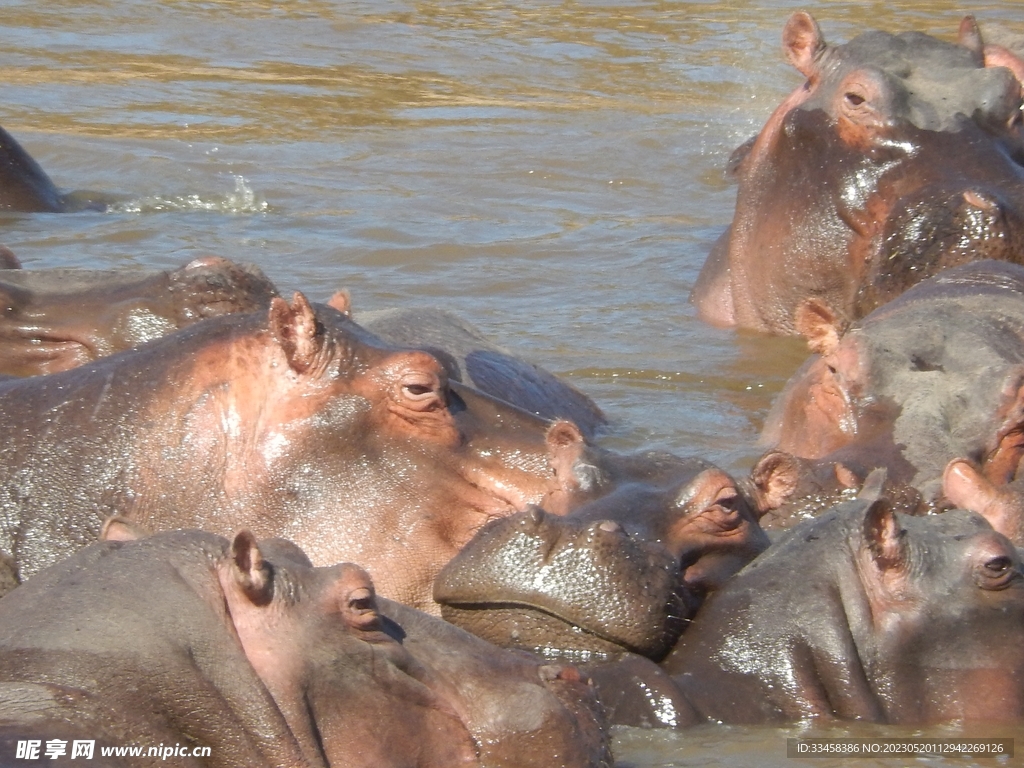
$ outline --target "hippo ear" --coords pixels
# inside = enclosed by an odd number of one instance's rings
[[[905,531],[900,527],[894,511],[888,500],[884,498],[876,498],[869,506],[865,515],[862,532],[869,551],[878,568],[883,572],[902,570],[908,560],[908,555],[905,538]]]
[[[983,39],[975,18],[973,15],[966,15],[962,20],[959,26],[957,43],[961,46],[970,51],[979,67],[984,65],[984,46]]]
[[[795,326],[798,333],[806,339],[808,346],[811,351],[820,355],[826,356],[834,352],[839,343],[843,328],[843,324],[832,309],[819,298],[811,298],[804,301],[797,307],[794,318]]]
[[[328,305],[342,313],[347,317],[351,317],[351,299],[348,290],[339,290],[332,295],[328,302]]]
[[[105,520],[101,529],[99,539],[103,541],[131,541],[141,539],[151,535],[149,531],[134,522],[123,517],[114,515],[109,517]]]
[[[802,11],[793,14],[788,21],[783,32],[783,44],[787,59],[792,65],[806,77],[810,78],[817,72],[817,61],[826,48],[826,43],[817,23],[810,14]]]
[[[292,368],[299,373],[306,372],[315,361],[323,346],[323,338],[322,327],[319,323],[311,306],[303,294],[295,292],[291,306],[283,299],[276,297],[272,299],[269,314],[269,328],[285,353]]]
[[[755,512],[759,518],[769,511],[777,509],[790,499],[797,487],[800,475],[800,464],[792,455],[782,451],[772,450],[762,456],[751,471],[750,480],[754,488]]]
[[[549,453],[551,466],[556,476],[566,488],[579,486],[579,480],[576,476],[575,467],[582,454],[585,443],[582,434],[579,429],[573,422],[566,420],[555,421],[548,429],[545,438]]]
[[[241,530],[235,536],[231,545],[231,568],[236,582],[251,602],[257,605],[264,605],[270,602],[273,589],[269,566],[265,563],[255,538],[249,530]]]

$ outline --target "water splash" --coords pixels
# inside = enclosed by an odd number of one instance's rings
[[[110,205],[108,210],[118,213],[147,213],[158,212],[207,211],[220,213],[237,214],[263,213],[269,210],[269,204],[253,190],[246,179],[240,175],[233,175],[235,185],[233,191],[221,196],[207,197],[196,194],[169,197],[157,196],[131,200]]]

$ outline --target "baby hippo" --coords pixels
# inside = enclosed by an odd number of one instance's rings
[[[152,765],[152,756],[109,758],[118,745],[175,746],[178,765],[383,768],[529,765],[531,760],[580,767],[608,764],[607,746],[592,693],[573,667],[555,666],[497,649],[429,616],[377,599],[369,575],[353,564],[314,568],[295,544],[281,539],[258,542],[245,530],[231,540],[199,531],[173,531],[134,541],[128,524],[115,518],[106,525],[105,538],[41,573],[0,600],[0,751],[15,741],[95,740],[95,756],[105,765]]]

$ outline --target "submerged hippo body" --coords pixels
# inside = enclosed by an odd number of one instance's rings
[[[708,259],[690,297],[703,319],[778,334],[797,334],[803,306],[809,301],[826,305],[844,321],[854,320],[940,269],[982,258],[1024,262],[1024,174],[1021,135],[1021,83],[1007,65],[1021,63],[1005,50],[999,56],[986,49],[971,18],[961,26],[960,44],[947,43],[920,33],[866,32],[843,46],[827,46],[814,19],[802,12],[790,18],[783,35],[787,57],[808,80],[779,106],[760,133],[734,159],[739,186],[734,220]]]
[[[842,503],[826,513],[793,529],[707,601],[696,621],[664,664],[693,708],[696,719],[736,724],[793,722],[811,719],[850,719],[899,724],[1020,722],[1024,715],[1024,658],[1019,651],[1024,634],[1024,576],[1018,551],[980,516],[960,509],[928,517],[898,517],[884,499],[860,498]]]
[[[258,543],[245,531],[230,540],[197,531],[174,531],[137,541],[105,541],[92,545],[42,573],[0,601],[0,748],[5,766],[13,740],[66,738],[69,757],[73,738],[95,740],[95,760],[104,748],[136,745],[182,747],[167,764],[283,768],[342,766],[356,768],[551,765],[591,768],[606,764],[607,748],[591,691],[574,670],[502,651],[410,608],[376,600],[372,582],[363,570],[348,563],[314,569],[294,545],[281,539]],[[133,766],[153,765],[155,759],[145,755],[114,764]],[[204,759],[192,759],[195,750],[207,749]]]
[[[587,395],[543,369],[520,358],[509,351],[493,344],[476,329],[452,313],[436,309],[390,309],[356,314],[358,322],[372,332],[391,344],[424,349],[438,357],[445,365],[451,378],[473,386],[486,393],[514,404],[543,418],[571,420],[589,439],[607,425],[607,421],[600,409]]]
[[[6,130],[0,127],[0,212],[47,212],[54,213],[84,210],[103,210],[107,204],[97,196],[95,200],[82,193],[62,194],[39,165]]]
[[[558,511],[579,484],[573,467],[586,448],[579,431],[569,422],[547,422],[467,388],[450,387],[441,363],[425,352],[388,347],[330,306],[314,309],[297,293],[293,304],[274,297],[269,311],[212,318],[133,350],[58,374],[0,382],[0,420],[8,437],[0,449],[0,548],[14,558],[22,580],[94,539],[105,516],[118,513],[152,530],[193,527],[228,533],[245,526],[261,537],[287,536],[303,547],[315,562],[359,561],[372,573],[383,596],[430,608],[430,585],[437,572],[486,521],[535,503]]]
[[[986,260],[948,270],[916,286],[858,322],[842,335],[823,317],[812,333],[812,346],[819,350],[789,382],[770,411],[762,436],[766,443],[807,460],[808,473],[847,474],[846,486],[856,485],[872,467],[885,466],[893,483],[908,485],[925,507],[940,499],[943,471],[950,460],[961,457],[975,461],[991,481],[999,485],[1014,480],[1024,448],[1024,266]]]
[[[101,357],[128,349],[208,317],[267,308],[277,290],[258,268],[215,257],[203,257],[172,271],[114,271],[62,269],[42,270],[0,270],[0,300],[6,310],[0,318],[0,374],[25,376],[62,371]]]

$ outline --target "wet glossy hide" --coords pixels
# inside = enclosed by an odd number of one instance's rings
[[[1024,257],[1024,170],[1015,159],[1021,156],[1021,84],[1002,57],[984,57],[984,45],[973,21],[964,22],[958,45],[917,33],[865,32],[843,46],[827,45],[814,19],[802,11],[789,19],[783,34],[785,55],[808,80],[779,106],[756,139],[742,147],[732,161],[739,184],[734,220],[708,259],[690,297],[706,321],[780,334],[797,334],[797,312],[808,299],[828,305],[843,322],[850,322],[943,268],[986,257],[1020,262]]]
[[[74,724],[75,734],[97,740],[98,747],[144,742],[210,746],[211,757],[195,764],[222,766],[415,766],[428,767],[510,765],[502,750],[529,747],[537,755],[550,746],[564,765],[581,768],[607,765],[607,747],[591,691],[576,671],[501,651],[412,609],[391,605],[380,612],[369,576],[351,563],[314,569],[290,541],[257,542],[245,531],[230,540],[195,531],[168,532],[135,542],[118,530],[114,540],[95,544],[44,572],[0,601],[0,722],[27,737],[67,732],[66,720]],[[516,719],[516,700],[532,705],[533,720]],[[465,679],[453,684],[452,669],[457,660],[465,661]],[[124,761],[128,765],[151,764],[149,759]]]
[[[0,270],[0,298],[5,310],[0,318],[0,374],[22,376],[59,372],[113,353],[124,351],[208,317],[266,309],[278,291],[257,267],[210,256],[195,260],[174,271],[99,271],[64,269],[42,270]]]
[[[842,503],[817,519],[800,524],[708,600],[697,620],[664,664],[701,718],[728,723],[760,723],[842,719],[913,725],[953,722],[962,724],[1019,722],[1024,715],[1024,662],[1019,651],[1024,617],[1024,576],[1018,551],[980,516],[960,510],[922,518],[898,516],[884,499],[868,497]]]
[[[561,517],[536,509],[490,523],[445,567],[434,584],[434,594],[444,617],[497,644],[587,660],[627,651],[659,660],[670,649],[704,598],[769,544],[757,521],[764,510],[778,503],[787,490],[789,465],[772,461],[759,465],[745,485],[753,490],[745,494],[731,477],[707,462],[654,453],[615,458],[606,472],[591,465],[594,498]]]
[[[1024,426],[1024,267],[1001,262],[985,261],[950,269],[918,285],[839,335],[839,327],[824,314],[804,325],[813,348],[820,350],[789,382],[770,412],[762,436],[764,443],[807,460],[802,464],[807,486],[855,488],[872,467],[886,466],[891,488],[904,488],[897,500],[900,509],[926,508],[940,501],[943,470],[953,458],[963,457],[975,462],[990,481],[998,485],[1014,479],[1021,457]]]
[[[0,418],[10,439],[3,444],[0,478],[0,550],[13,555],[23,579],[95,538],[104,515],[121,514],[153,530],[193,526],[228,532],[245,525],[262,537],[286,535],[304,547],[314,562],[361,561],[372,574],[382,594],[415,605],[431,607],[430,586],[436,573],[486,521],[537,503],[562,510],[579,486],[573,470],[586,445],[571,422],[547,422],[473,390],[449,385],[444,367],[426,352],[388,347],[330,306],[313,309],[299,293],[291,305],[275,297],[268,312],[213,318],[134,350],[59,374],[0,383]]]

